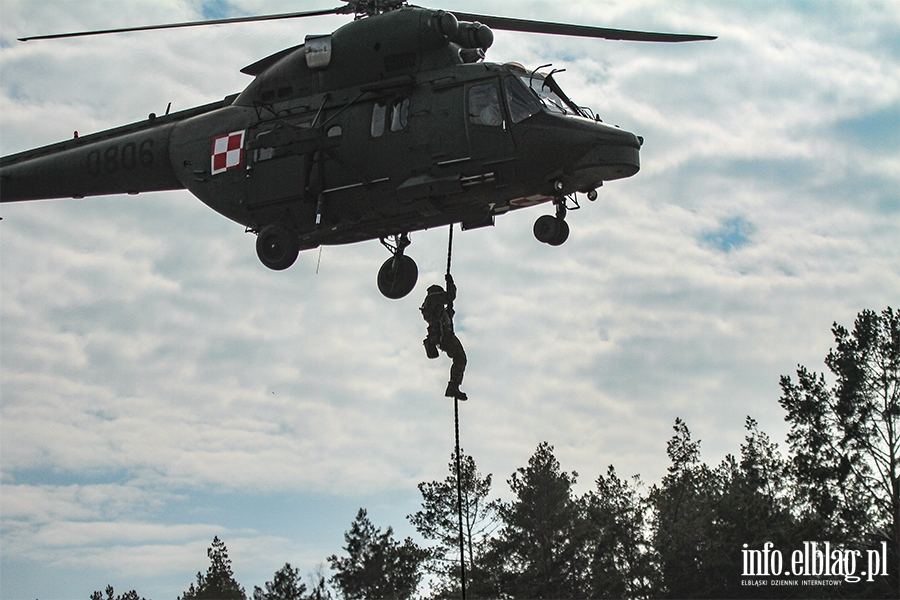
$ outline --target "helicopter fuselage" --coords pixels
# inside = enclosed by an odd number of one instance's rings
[[[550,76],[528,71],[519,65],[479,62],[492,40],[489,29],[477,23],[458,23],[445,12],[409,7],[374,17],[353,21],[328,36],[309,36],[303,44],[272,55],[242,70],[256,78],[243,92],[216,103],[166,115],[3,158],[0,164],[0,198],[2,202],[179,189],[185,188],[216,211],[258,234],[272,224],[290,233],[297,250],[381,238],[453,223],[468,229],[493,224],[495,216],[543,202],[560,200],[576,192],[592,192],[605,181],[633,176],[639,169],[640,137],[600,121],[570,101]]]

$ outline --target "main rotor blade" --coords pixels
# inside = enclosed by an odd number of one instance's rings
[[[210,20],[132,27],[45,35],[17,38],[22,42],[34,40],[40,40],[81,37],[108,34],[192,27],[199,26],[240,23],[287,19],[338,14],[344,14],[349,10],[346,6],[336,8],[313,11],[287,13],[246,17],[227,18]]]
[[[718,36],[649,32],[597,27],[537,21],[522,19],[475,14],[452,11],[459,21],[477,21],[493,29],[523,32],[538,33],[631,41],[654,42],[680,42],[714,40]]]

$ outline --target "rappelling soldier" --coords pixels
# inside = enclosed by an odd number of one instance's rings
[[[428,358],[433,359],[439,357],[439,349],[444,351],[453,361],[450,370],[450,379],[444,396],[467,401],[467,395],[458,388],[462,384],[467,359],[462,344],[454,333],[453,322],[454,311],[452,305],[456,297],[457,289],[449,272],[446,276],[447,291],[439,285],[433,285],[428,288],[426,297],[420,309],[424,318],[428,324],[427,333],[424,344]]]

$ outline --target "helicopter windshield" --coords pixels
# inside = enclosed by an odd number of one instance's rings
[[[520,80],[535,93],[543,106],[550,112],[558,114],[576,116],[586,116],[583,112],[566,98],[561,97],[554,89],[557,83],[548,77],[544,77],[535,73],[529,76],[519,75]]]

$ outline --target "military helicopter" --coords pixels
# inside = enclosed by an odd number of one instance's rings
[[[30,37],[20,41],[206,25],[345,14],[355,18],[329,35],[307,35],[303,43],[275,53],[240,70],[255,78],[244,91],[213,103],[161,116],[0,158],[0,201],[5,202],[184,189],[255,235],[258,258],[269,269],[282,270],[292,266],[301,250],[378,238],[391,254],[378,271],[377,286],[386,298],[401,299],[414,288],[419,273],[415,261],[406,254],[411,232],[460,223],[463,231],[492,225],[499,214],[550,202],[554,213],[538,217],[532,230],[538,241],[558,247],[568,238],[567,211],[578,207],[576,192],[594,200],[602,183],[637,174],[642,137],[601,121],[596,114],[570,100],[550,72],[513,63],[495,64],[483,61],[493,41],[492,29],[634,41],[673,42],[712,40],[714,36],[644,32],[555,23],[421,8],[400,0],[343,0],[344,6],[322,10]]]

